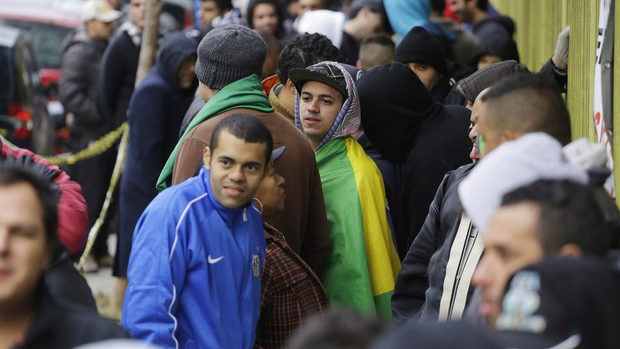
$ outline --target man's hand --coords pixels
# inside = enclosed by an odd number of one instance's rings
[[[567,71],[568,65],[569,45],[569,41],[570,27],[566,27],[558,36],[554,56],[553,54],[552,60],[556,67],[563,71]]]

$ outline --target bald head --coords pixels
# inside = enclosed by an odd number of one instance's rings
[[[536,75],[508,77],[495,85],[480,98],[486,126],[498,134],[498,136],[510,139],[515,138],[525,133],[542,132],[546,133],[558,140],[561,144],[566,145],[571,141],[571,127],[569,113],[559,91],[555,85]]]

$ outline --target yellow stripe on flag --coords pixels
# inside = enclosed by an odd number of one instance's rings
[[[386,216],[387,212],[385,194],[382,175],[373,160],[366,155],[362,147],[352,137],[347,137],[346,142],[348,157],[353,169],[361,203],[367,259],[374,297],[376,297],[394,290],[395,281],[400,267],[400,262],[394,244],[391,231]]]

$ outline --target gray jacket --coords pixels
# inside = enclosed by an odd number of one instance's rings
[[[59,83],[59,98],[67,112],[73,113],[75,118],[74,128],[88,138],[93,139],[100,137],[105,131],[104,123],[99,114],[96,107],[96,95],[99,73],[100,62],[108,43],[108,41],[90,38],[84,30],[79,30],[65,46],[62,64],[62,73]]]

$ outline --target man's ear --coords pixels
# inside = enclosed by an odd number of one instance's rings
[[[296,87],[295,86],[290,79],[287,79],[285,88],[286,87],[287,88],[291,95],[295,96],[297,93]]]
[[[209,146],[206,146],[203,151],[203,162],[207,170],[210,170],[211,152]]]
[[[264,174],[265,176],[270,173],[274,168],[274,166],[273,161],[270,161],[266,164]]]
[[[517,139],[523,135],[522,133],[514,130],[513,130],[508,129],[503,131],[501,141],[502,139],[502,143],[508,141],[512,141]]]
[[[578,258],[582,257],[583,253],[583,251],[581,247],[576,244],[572,243],[565,244],[567,245],[562,246],[558,252],[559,255],[562,256],[567,257]]]
[[[363,65],[362,61],[358,59],[356,63],[356,68],[360,70],[363,70]]]

